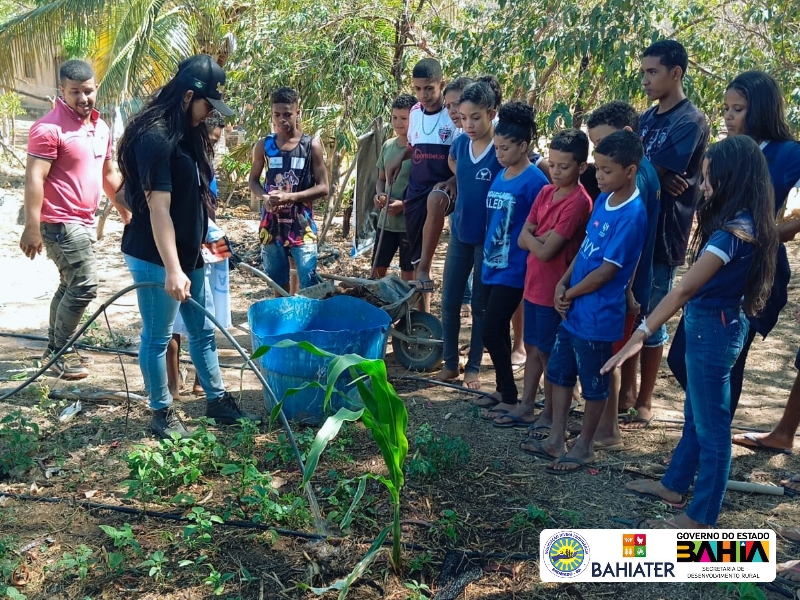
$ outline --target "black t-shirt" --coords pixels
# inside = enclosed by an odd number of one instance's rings
[[[681,176],[688,182],[688,189],[681,195],[674,197],[662,190],[658,230],[653,263],[679,266],[684,263],[695,209],[699,194],[702,160],[709,137],[709,126],[705,117],[687,98],[668,111],[658,114],[658,106],[651,107],[640,116],[640,135],[644,148],[645,157],[655,166],[660,166]]]
[[[177,251],[181,267],[185,273],[204,266],[200,251],[206,236],[208,213],[202,198],[198,163],[193,157],[187,145],[181,142],[169,158],[153,167],[151,191],[171,192],[170,215],[174,226]],[[165,143],[163,133],[149,132],[135,142],[129,166],[129,172],[140,174],[125,181],[126,200],[133,211],[131,223],[125,227],[122,240],[122,252],[134,257],[163,266],[163,261],[159,253],[154,238],[150,218],[150,210],[145,198],[143,168],[154,149]]]

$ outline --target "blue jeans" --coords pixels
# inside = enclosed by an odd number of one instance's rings
[[[301,246],[294,246],[284,247],[274,243],[261,246],[261,253],[264,270],[275,282],[288,289],[290,278],[289,255],[293,258],[295,262],[300,289],[306,288],[319,283],[316,271],[317,265],[317,245],[308,243]]]
[[[684,310],[686,341],[687,390],[684,409],[685,423],[682,435],[662,482],[665,487],[680,494],[685,494],[691,485],[696,474],[693,499],[686,512],[690,518],[703,524],[712,526],[716,524],[726,489],[731,461],[731,371],[741,351],[749,329],[749,322],[741,310],[697,307],[689,303]]]
[[[651,291],[650,303],[646,314],[650,314],[666,295],[672,290],[677,268],[662,264],[653,263],[653,277]],[[665,345],[669,338],[665,323],[659,328],[644,342],[644,347],[659,347]]]
[[[219,400],[225,393],[220,371],[213,327],[206,328],[206,316],[188,303],[181,303],[169,296],[163,288],[166,276],[165,267],[146,261],[125,254],[124,258],[135,283],[149,282],[158,283],[162,287],[145,287],[136,290],[142,326],[139,361],[152,410],[164,409],[173,403],[167,387],[166,360],[166,351],[173,332],[173,323],[179,310],[187,331],[189,343],[189,353],[208,402]],[[206,295],[212,292],[206,287],[204,268],[198,268],[187,274],[191,282],[190,296],[202,306],[206,306]]]
[[[562,387],[573,388],[580,377],[582,396],[587,401],[606,401],[609,395],[610,377],[608,373],[601,375],[600,370],[605,363],[613,356],[612,347],[614,342],[586,340],[570,332],[563,323],[558,325],[556,340],[549,357],[546,376],[547,380],[554,384]]]
[[[480,277],[483,259],[483,245],[466,244],[460,241],[455,234],[451,233],[446,256],[442,288],[442,317],[444,341],[443,352],[445,369],[457,372],[459,365],[459,335],[461,323],[461,304],[467,282],[474,267],[474,274],[471,300],[472,326],[468,359],[465,372],[479,373],[483,352],[482,336],[484,315],[484,288]]]

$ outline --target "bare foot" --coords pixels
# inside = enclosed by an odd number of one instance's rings
[[[515,368],[524,366],[526,361],[527,356],[525,350],[514,350],[511,355],[511,360],[512,364]]]
[[[800,492],[800,474],[794,474],[788,479],[782,480],[780,483],[783,487],[791,490],[795,492]]]
[[[180,390],[170,387],[168,387],[168,390],[171,397],[176,400],[181,398]]]
[[[777,535],[792,541],[795,542],[800,542],[800,528],[791,528],[775,527],[774,529]]]
[[[459,378],[460,374],[458,370],[451,370],[442,368],[434,377],[435,380],[450,383],[455,381]]]
[[[754,450],[762,450],[784,452],[791,452],[793,445],[793,438],[787,438],[772,431],[768,433],[751,433],[737,434],[732,437],[732,443],[741,446]]]
[[[471,310],[471,306],[468,304],[462,304],[461,307],[461,313],[460,315],[462,319],[469,319],[472,315]]]
[[[684,496],[674,491],[667,488],[658,480],[641,479],[629,482],[625,485],[626,489],[634,491],[639,493],[651,495],[661,499],[670,504],[681,504],[684,500]]]
[[[464,387],[475,390],[480,390],[482,383],[482,381],[479,374],[477,373],[466,372],[464,376],[464,381],[463,383]]]
[[[778,576],[792,583],[800,583],[800,560],[794,560],[783,563],[776,564],[776,571]]]
[[[668,519],[645,519],[641,527],[652,529],[704,529],[711,527],[691,519],[685,512]]]

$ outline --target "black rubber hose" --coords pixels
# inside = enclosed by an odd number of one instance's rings
[[[118,354],[137,358],[140,354],[136,351],[115,347],[96,346],[79,342],[75,342],[73,346],[79,349],[83,349],[95,352]],[[16,338],[37,341],[48,341],[48,337],[39,335],[3,332],[0,332],[0,337]],[[240,369],[242,365],[230,365],[220,363],[220,368]],[[187,364],[191,364],[191,360],[187,358],[180,359],[180,361]]]
[[[57,352],[35,373],[21,384],[12,390],[0,396],[0,401],[6,400],[33,383],[58,359],[109,306],[120,297],[133,290],[149,287],[162,288],[163,284],[152,282],[142,282],[133,284],[114,294],[100,306],[84,324],[80,327],[65,345]],[[187,298],[187,302],[206,316],[221,332],[228,340],[242,357],[261,383],[266,397],[270,405],[270,413],[280,403],[261,372],[249,357],[247,353],[235,339],[219,322],[213,314],[200,305],[192,298]],[[291,428],[282,407],[277,414],[286,433],[301,472],[305,473],[305,465]],[[308,482],[305,487],[314,516],[315,524],[320,531],[327,531],[327,526],[319,510],[317,501],[311,486]]]
[[[62,503],[85,508],[91,510],[104,510],[132,515],[138,515],[178,522],[189,522],[188,518],[179,513],[170,513],[133,508],[116,505],[102,504],[89,501],[55,497],[44,497],[0,492],[0,497],[6,497],[17,500],[56,504]],[[264,524],[250,521],[232,520],[223,520],[220,524],[230,527],[266,531],[273,531],[280,535],[313,540],[327,540],[330,536],[273,527]],[[463,551],[464,555],[471,558],[514,560],[538,560],[539,556],[520,553],[489,553],[481,551]],[[403,547],[410,550],[431,552],[435,550],[421,545],[407,542],[400,542]],[[383,543],[384,546],[391,546],[392,542],[388,540]],[[373,540],[365,543],[372,544]]]

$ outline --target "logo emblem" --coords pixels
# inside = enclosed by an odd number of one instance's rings
[[[440,139],[443,144],[451,137],[452,129],[448,126],[444,126],[439,128],[438,133]]]
[[[565,578],[575,578],[589,566],[588,556],[589,550],[587,542],[583,537],[573,532],[560,532],[550,538],[545,546],[545,551],[548,557],[546,568],[555,575]]]

